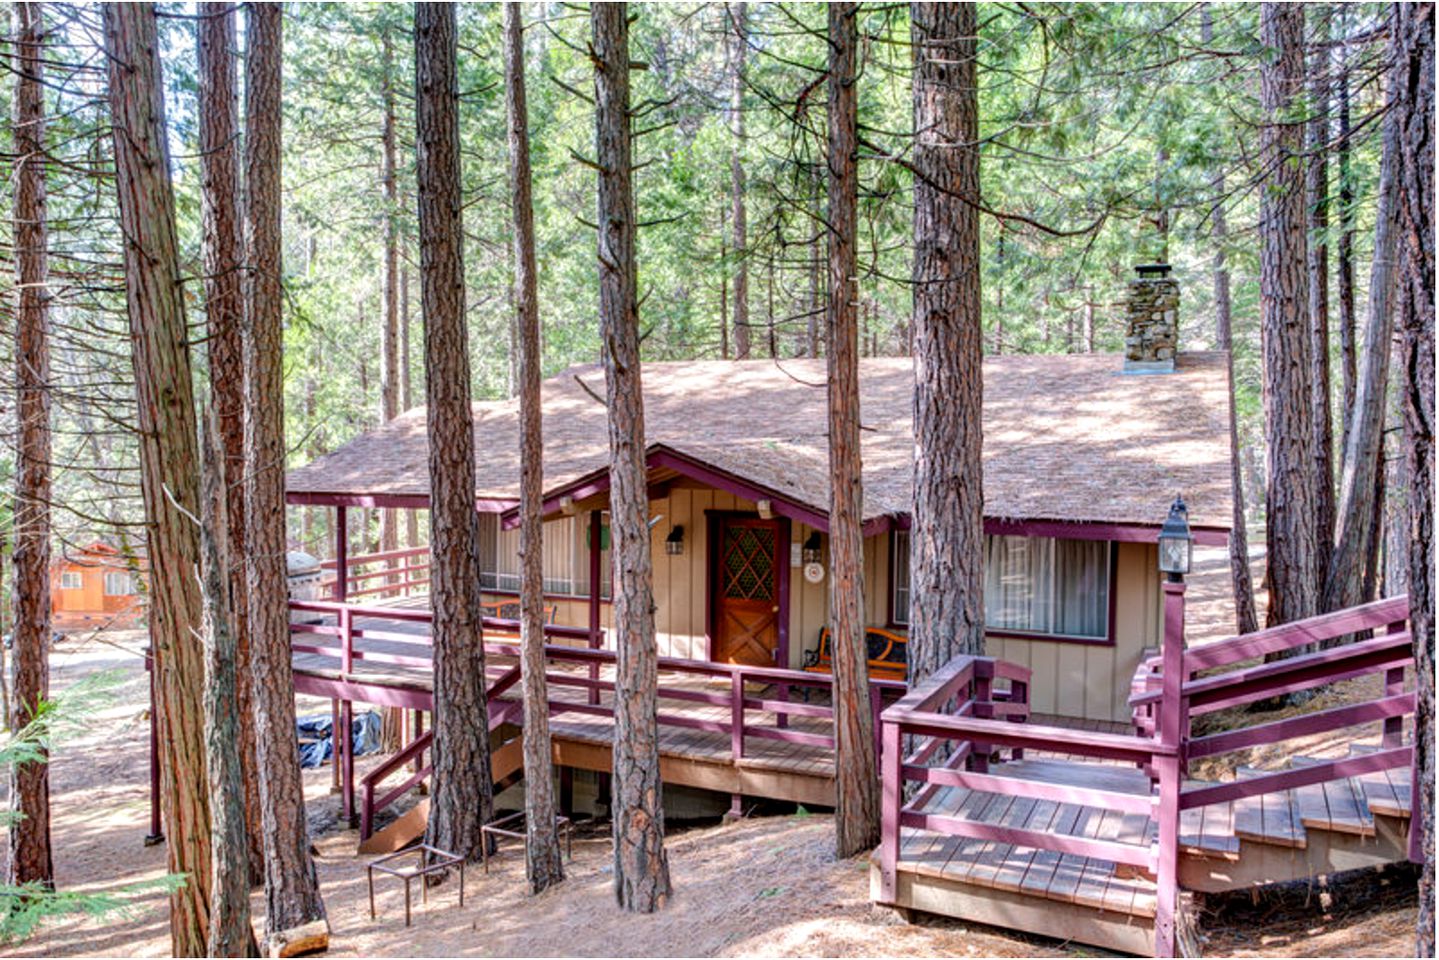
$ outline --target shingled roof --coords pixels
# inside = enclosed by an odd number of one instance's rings
[[[1183,492],[1195,527],[1228,531],[1232,515],[1229,379],[1224,353],[1182,353],[1172,374],[1124,375],[1118,355],[1005,355],[984,360],[984,489],[986,518],[1003,520],[1040,520],[1149,525],[1159,523],[1174,493]],[[824,360],[651,362],[642,368],[647,444],[705,464],[822,515],[829,507]],[[287,475],[291,494],[318,496],[425,496],[428,492],[425,411],[419,407]],[[861,359],[860,378],[866,520],[907,515],[910,510],[912,435],[912,364],[909,358]],[[603,371],[597,364],[569,368],[543,383],[545,490],[556,491],[604,471],[608,454]],[[510,400],[474,403],[478,498],[516,501],[519,487],[518,402]]]

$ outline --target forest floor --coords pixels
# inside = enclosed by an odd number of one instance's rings
[[[612,903],[610,843],[604,827],[579,831],[565,884],[534,899],[525,894],[523,859],[516,848],[505,848],[488,877],[476,867],[467,874],[465,908],[457,908],[454,877],[431,893],[428,905],[416,904],[414,926],[403,927],[403,893],[397,883],[377,881],[378,920],[369,919],[364,864],[355,851],[357,835],[340,827],[329,767],[306,771],[307,802],[318,851],[319,874],[333,931],[331,956],[713,955],[1094,956],[1097,951],[939,918],[910,925],[869,903],[867,862],[833,859],[831,819],[823,814],[758,817],[729,825],[675,826],[666,842],[676,894],[668,909],[648,917],[621,914]],[[146,677],[139,654],[143,633],[111,633],[71,637],[54,647],[51,689],[62,691],[84,675],[109,670],[115,677],[108,702],[94,710],[87,728],[56,746],[52,771],[53,836],[58,884],[66,890],[99,891],[160,878],[165,870],[165,846],[143,847],[148,820],[148,727]],[[1211,899],[1204,906],[1201,928],[1207,955],[1259,956],[1410,956],[1416,910],[1413,872],[1402,868],[1306,887]],[[0,950],[0,956],[167,956],[169,945],[164,895],[152,890],[134,896],[127,914],[52,920],[27,943]],[[324,712],[323,701],[301,704],[301,712]],[[258,923],[265,902],[258,891],[253,901]]]

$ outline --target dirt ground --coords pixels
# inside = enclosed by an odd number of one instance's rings
[[[355,854],[356,834],[339,826],[329,767],[306,772],[307,801],[319,856],[318,868],[332,929],[331,955],[454,956],[739,956],[780,954],[834,956],[1095,956],[1097,951],[937,918],[911,925],[869,904],[866,862],[833,859],[831,819],[823,815],[785,815],[675,830],[667,843],[676,895],[667,910],[648,918],[621,914],[612,902],[610,850],[604,826],[578,835],[566,883],[536,899],[524,894],[523,856],[507,847],[488,877],[476,867],[467,874],[465,907],[456,906],[457,882],[453,877],[416,908],[413,927],[404,928],[402,891],[396,882],[377,881],[378,919],[369,919],[363,859]],[[67,639],[54,650],[52,689],[62,690],[82,675],[99,670],[114,670],[119,682],[88,730],[58,745],[52,765],[53,832],[58,885],[70,890],[99,890],[163,875],[166,848],[143,846],[148,820],[148,738],[146,683],[140,657],[141,633],[114,633]],[[1326,889],[1287,890],[1208,901],[1201,929],[1205,954],[1250,956],[1410,956],[1415,905],[1413,873],[1397,870]],[[135,898],[127,915],[52,920],[31,940],[0,954],[20,956],[164,956],[169,946],[165,899],[152,892]],[[301,712],[324,712],[324,703],[302,703]],[[264,905],[259,893],[253,900],[258,924]]]

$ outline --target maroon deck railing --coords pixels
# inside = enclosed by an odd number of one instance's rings
[[[1007,722],[1015,706],[993,703],[986,679],[1016,674],[1018,667],[983,658],[959,657],[883,712],[881,901],[894,903],[902,829],[907,827],[1101,859],[1140,868],[1156,878],[1155,950],[1157,956],[1174,956],[1180,813],[1185,810],[1413,764],[1413,748],[1403,742],[1404,722],[1414,711],[1414,693],[1404,691],[1404,668],[1412,666],[1407,597],[1389,599],[1188,650],[1184,649],[1183,584],[1165,583],[1163,650],[1141,664],[1131,689],[1136,735],[1114,735]],[[1148,843],[1126,843],[1035,831],[927,811],[936,790],[947,786],[1142,814],[1149,818]],[[1377,722],[1381,724],[1381,743],[1375,752],[1180,789],[1186,761]],[[1033,749],[1068,755],[1076,765],[1086,760],[1123,761],[1144,769],[1152,779],[1149,795],[1002,776],[1003,763],[991,772],[987,762],[1007,750]],[[1381,677],[1382,693],[1361,701],[1197,737],[1190,730],[1193,717],[1370,674]],[[1418,859],[1417,830],[1411,817],[1410,857]],[[906,802],[905,786],[913,781],[925,785]],[[1338,637],[1347,639],[1332,648],[1314,648]],[[1289,656],[1264,662],[1273,653]],[[919,745],[903,756],[906,744]]]
[[[831,675],[804,671],[659,657],[659,726],[692,729],[727,735],[731,761],[744,760],[755,741],[776,741],[833,750],[833,706],[794,696],[799,691],[830,693]],[[338,660],[341,684],[364,685],[367,676],[355,668],[369,666],[431,670],[431,610],[323,601],[290,601],[291,612],[323,617],[321,622],[291,622],[292,650],[298,654],[314,654]],[[613,708],[602,695],[614,691],[614,682],[603,677],[603,668],[616,664],[616,651],[603,649],[604,631],[550,624],[545,626],[546,681],[551,691],[580,689],[587,693],[581,700],[550,695],[548,703],[551,716],[574,714],[613,718]],[[486,657],[519,659],[520,650],[511,638],[518,636],[518,621],[484,618]],[[419,780],[373,801],[378,783],[417,756],[409,753],[404,760],[388,760],[367,795],[364,821]],[[872,679],[869,705],[878,742],[879,718],[886,695],[892,700],[906,691],[903,682]],[[403,691],[389,678],[385,702],[422,709],[432,708],[428,691]],[[492,721],[497,704],[516,705],[517,700],[499,700],[519,676],[514,666],[490,690]],[[724,719],[664,710],[665,703],[701,704],[721,708]],[[790,721],[800,717],[821,720],[827,732],[797,729]],[[696,679],[724,682],[709,690],[681,685]],[[385,650],[365,646],[365,641],[387,641]]]
[[[375,597],[393,598],[410,596],[429,583],[429,565],[430,547],[420,547],[346,557],[344,562],[346,571],[344,598]],[[321,582],[321,589],[331,597],[341,596],[336,591],[338,561],[334,558],[321,561],[320,568],[332,574]]]

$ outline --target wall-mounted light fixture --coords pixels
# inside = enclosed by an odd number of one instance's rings
[[[821,537],[819,531],[813,531],[803,544],[802,559],[805,564],[822,562]]]
[[[568,495],[563,495],[560,499],[559,504],[561,513],[566,516],[574,515],[576,511],[575,504],[573,497]]]
[[[666,538],[665,543],[666,555],[677,556],[683,554],[684,529],[682,525],[675,525]]]
[[[756,508],[760,518],[767,520],[772,519],[773,516],[772,503],[769,499],[761,499],[756,502]]]

